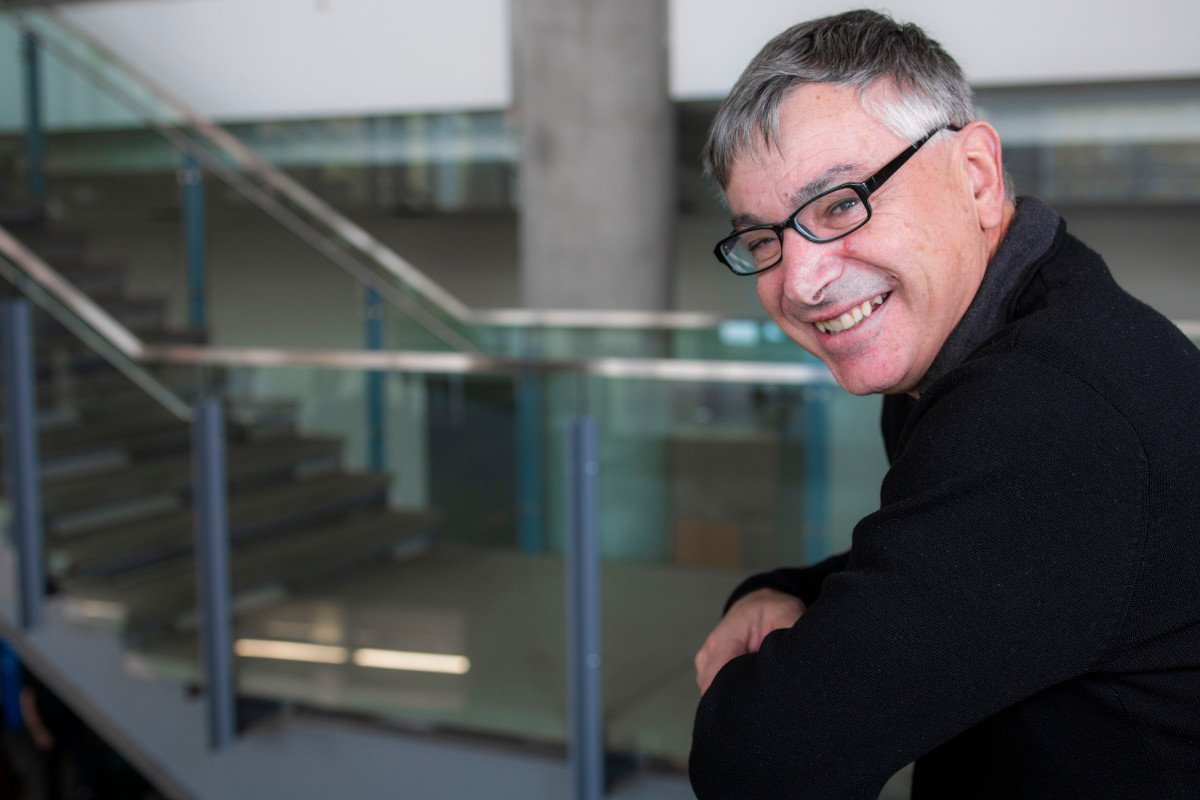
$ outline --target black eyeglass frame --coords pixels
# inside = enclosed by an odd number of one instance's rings
[[[772,268],[783,260],[783,233],[790,228],[795,230],[808,241],[819,244],[835,241],[861,229],[871,219],[873,211],[867,198],[877,190],[909,160],[925,143],[942,130],[959,131],[959,126],[945,125],[934,129],[908,147],[864,181],[843,183],[828,189],[807,200],[781,223],[752,226],[735,231],[718,242],[714,250],[716,258],[737,276],[752,276]],[[798,220],[800,213],[811,204],[828,195],[849,188],[860,198],[866,211],[864,219],[853,227],[830,237],[819,237],[806,229]],[[780,250],[779,257],[770,264],[750,271],[741,271],[727,260],[726,252],[731,250],[745,234],[757,230],[772,230],[779,241]]]

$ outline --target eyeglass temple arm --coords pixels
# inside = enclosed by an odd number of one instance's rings
[[[916,152],[922,146],[938,133],[943,130],[948,130],[956,132],[962,129],[958,126],[952,125],[944,125],[930,131],[914,143],[862,184],[868,195],[872,193],[906,163]]]

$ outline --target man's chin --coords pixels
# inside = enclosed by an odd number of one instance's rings
[[[898,394],[908,392],[903,376],[873,373],[856,370],[845,370],[831,369],[833,375],[839,386],[849,393],[860,396],[876,394]]]

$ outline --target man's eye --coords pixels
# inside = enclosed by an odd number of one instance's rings
[[[773,246],[776,237],[769,235],[760,235],[747,236],[743,240],[744,244],[751,253],[769,246]]]
[[[826,215],[831,216],[838,216],[853,212],[859,206],[859,199],[855,196],[837,199],[831,203],[826,210]]]

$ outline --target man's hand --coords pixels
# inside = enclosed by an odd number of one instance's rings
[[[701,694],[705,693],[712,681],[723,666],[737,656],[758,651],[764,638],[774,630],[792,627],[805,611],[805,605],[799,598],[773,589],[760,589],[743,596],[731,607],[722,620],[710,634],[695,657],[696,678]]]

